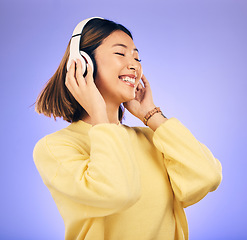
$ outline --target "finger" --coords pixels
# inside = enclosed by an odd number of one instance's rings
[[[88,83],[91,82],[93,82],[94,81],[93,76],[92,68],[90,64],[87,64],[87,74],[85,78]]]
[[[143,89],[143,87],[140,81],[137,86],[137,90],[139,90]]]
[[[68,73],[68,75],[73,77],[75,72],[75,62],[73,59],[72,61],[69,68]]]
[[[76,81],[78,86],[85,84],[85,79],[83,78],[82,69],[82,64],[80,60],[78,59],[77,58],[76,65]]]
[[[143,74],[141,79],[144,85],[144,87],[150,87],[150,85],[147,79],[144,74]]]
[[[75,72],[75,62],[76,61],[72,60],[71,64],[67,73],[66,74],[65,84],[66,86],[70,84],[71,84],[72,79],[74,78]]]

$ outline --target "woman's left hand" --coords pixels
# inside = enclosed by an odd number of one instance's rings
[[[138,118],[142,121],[143,121],[144,116],[151,110],[155,107],[155,105],[153,101],[152,93],[150,85],[148,81],[144,75],[143,74],[141,79],[144,85],[144,88],[140,81],[135,91],[135,99],[123,103],[124,107],[132,114]]]

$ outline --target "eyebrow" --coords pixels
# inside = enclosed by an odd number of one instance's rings
[[[124,44],[118,43],[116,44],[115,44],[111,47],[120,46],[126,48],[128,47]],[[133,49],[133,50],[138,52],[139,54],[139,50],[136,48]]]

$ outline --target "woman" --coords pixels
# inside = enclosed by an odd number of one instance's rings
[[[38,142],[34,150],[34,161],[44,182],[50,191],[64,220],[65,226],[65,239],[91,239],[160,240],[188,239],[188,229],[185,214],[183,209],[201,200],[207,193],[216,189],[221,181],[221,166],[219,162],[204,145],[197,141],[189,131],[175,118],[167,119],[155,105],[153,101],[151,89],[148,81],[143,74],[137,49],[133,41],[131,33],[123,26],[104,19],[95,18],[88,21],[81,34],[80,49],[88,54],[92,59],[94,71],[88,63],[86,74],[83,74],[81,61],[71,61],[66,72],[68,60],[70,54],[69,45],[58,69],[49,81],[37,100],[36,107],[37,112],[49,116],[60,117],[71,123],[68,127],[45,137]],[[145,123],[148,127],[129,127],[122,124],[123,106],[132,114]]]

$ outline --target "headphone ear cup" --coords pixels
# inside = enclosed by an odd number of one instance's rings
[[[80,53],[83,59],[84,59],[84,63],[87,64],[89,64],[91,66],[92,70],[93,73],[94,71],[94,65],[92,60],[89,55],[85,52],[84,51],[80,51]],[[86,64],[85,66],[85,72],[83,74],[87,73],[86,72]]]
[[[82,51],[80,51],[80,55],[77,55],[77,57],[71,58],[71,55],[70,57],[67,64],[67,72],[69,69],[70,65],[71,65],[73,60],[76,61],[77,59],[81,61],[82,67],[82,73],[84,77],[85,77],[85,76],[87,72],[87,64],[91,64],[90,65],[92,69],[92,73],[94,71],[94,67],[93,62],[92,60],[86,52]]]
[[[68,72],[73,60],[76,62],[77,60],[81,61],[82,67],[82,69],[83,75],[86,71],[86,62],[84,58],[80,56],[76,58],[69,58],[67,65],[67,70]]]

